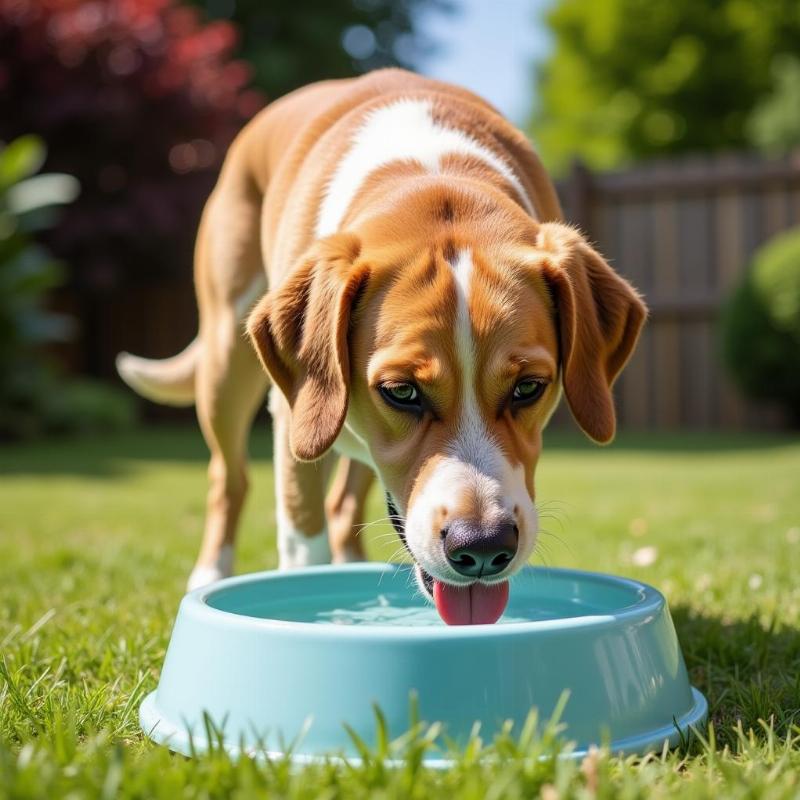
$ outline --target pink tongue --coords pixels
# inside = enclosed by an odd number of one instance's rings
[[[444,622],[450,625],[489,624],[495,623],[501,616],[508,602],[508,582],[504,581],[490,586],[478,583],[465,587],[459,587],[434,581],[433,590],[434,601],[438,612]]]

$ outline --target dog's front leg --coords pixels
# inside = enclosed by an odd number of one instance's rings
[[[341,457],[331,486],[326,499],[326,512],[333,563],[367,560],[361,535],[367,497],[375,478],[372,468],[348,457]]]
[[[325,491],[334,455],[330,452],[315,462],[300,462],[291,453],[289,442],[289,407],[277,389],[272,389],[270,396],[270,408],[273,420],[275,491],[279,568],[284,569],[330,563],[331,553],[325,515]]]

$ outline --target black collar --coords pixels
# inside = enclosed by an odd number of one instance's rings
[[[387,490],[386,495],[386,502],[390,520],[395,530],[405,545],[405,521],[401,515],[400,515],[396,505],[390,493]]]

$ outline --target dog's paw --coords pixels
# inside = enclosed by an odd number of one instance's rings
[[[221,550],[215,562],[208,564],[200,564],[194,567],[187,582],[187,592],[209,585],[232,575],[233,571],[233,548],[227,544]]]
[[[315,565],[327,564],[331,562],[331,552],[327,530],[313,536],[308,536],[295,531],[289,531],[279,529],[278,541],[279,561],[279,568],[283,570]]]

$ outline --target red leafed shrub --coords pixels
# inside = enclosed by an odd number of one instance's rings
[[[230,58],[236,42],[236,29],[227,22],[203,23],[194,8],[181,6],[170,0],[0,0],[0,139],[9,141],[22,134],[39,134],[48,146],[47,170],[70,173],[80,180],[82,194],[47,235],[48,246],[68,265],[72,286],[95,291],[119,287],[133,281],[186,274],[190,270],[193,241],[199,215],[228,144],[239,128],[262,104],[261,96],[247,88],[250,77],[248,65]]]

